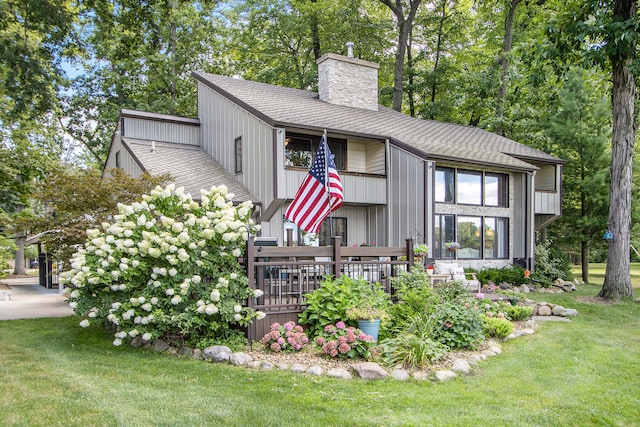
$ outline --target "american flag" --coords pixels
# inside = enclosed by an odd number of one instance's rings
[[[318,149],[309,172],[297,192],[294,199],[285,212],[285,217],[293,222],[306,232],[317,233],[324,219],[332,212],[338,209],[343,204],[343,190],[333,157],[326,141],[326,137],[323,135]],[[325,164],[325,158],[328,162],[327,168]],[[328,174],[328,191],[326,177]]]

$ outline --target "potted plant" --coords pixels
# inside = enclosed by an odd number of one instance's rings
[[[377,283],[376,286],[371,287],[366,291],[361,294],[361,300],[356,304],[346,309],[347,319],[357,322],[358,328],[368,335],[372,336],[374,342],[377,342],[380,325],[381,321],[389,318],[387,311],[391,304],[389,296]]]
[[[446,242],[444,245],[446,249],[453,252],[457,251],[460,247],[460,244],[457,242]]]
[[[418,264],[423,265],[426,257],[429,251],[428,245],[424,244],[417,244],[415,245],[414,246],[414,262]]]

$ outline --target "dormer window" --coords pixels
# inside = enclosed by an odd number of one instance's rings
[[[292,167],[298,167],[306,169],[310,168],[315,154],[319,146],[320,140],[320,136],[316,136],[293,134],[288,133],[285,142],[285,166]],[[341,171],[345,170],[346,148],[346,140],[342,139],[328,137],[328,141],[329,147],[334,157],[334,161],[338,170]]]

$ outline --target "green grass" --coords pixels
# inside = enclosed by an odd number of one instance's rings
[[[626,426],[640,425],[640,303],[624,302],[606,306],[582,301],[580,297],[596,295],[600,285],[584,285],[577,293],[557,295],[539,294],[536,298],[578,309],[579,315],[570,323],[541,323],[537,334],[505,343],[501,355],[481,363],[473,375],[442,383],[390,380],[367,382],[357,379],[348,381],[276,371],[264,372],[167,356],[125,346],[113,348],[110,335],[97,328],[80,329],[75,318],[0,321],[0,426],[300,426],[599,426],[603,425]]]
[[[606,267],[606,263],[589,263],[589,283],[596,284],[603,285]],[[640,263],[630,263],[631,280],[634,288],[634,293],[637,293],[636,289],[640,289]],[[572,271],[575,277],[582,278],[582,273],[580,264],[572,266]]]

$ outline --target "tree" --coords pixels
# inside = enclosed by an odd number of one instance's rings
[[[561,238],[558,243],[564,242],[580,246],[582,271],[582,280],[589,282],[589,273],[590,249],[593,244],[602,242],[602,230],[606,229],[608,204],[608,165],[610,158],[607,142],[610,137],[610,110],[606,101],[602,99],[600,89],[591,72],[591,77],[583,70],[575,69],[570,72],[560,93],[555,114],[551,117],[546,132],[553,144],[552,153],[568,161],[563,169],[563,215],[554,226]]]
[[[387,6],[392,12],[396,18],[398,28],[394,70],[393,89],[393,103],[392,108],[397,111],[401,111],[403,96],[403,88],[404,62],[410,33],[414,24],[416,15],[422,0],[410,0],[406,1],[398,0],[378,0],[383,4]]]
[[[612,88],[612,114],[613,118],[609,200],[609,230],[614,234],[608,248],[608,257],[604,283],[599,295],[608,299],[615,299],[623,297],[634,297],[630,274],[630,252],[631,204],[634,150],[636,131],[634,105],[636,94],[635,76],[633,72],[638,34],[638,20],[635,0],[614,0],[604,1],[584,0],[570,2],[566,10],[550,23],[549,32],[555,45],[565,55],[580,55],[592,63],[608,68],[611,72]]]
[[[97,170],[85,170],[63,169],[51,173],[40,185],[33,197],[39,204],[42,214],[24,221],[24,226],[33,232],[47,232],[40,240],[50,253],[57,259],[66,263],[75,251],[77,247],[86,241],[88,229],[97,227],[118,212],[118,203],[131,203],[159,185],[163,185],[171,179],[169,175],[153,176],[146,173],[137,178],[133,178],[120,169],[113,169],[103,178]]]

